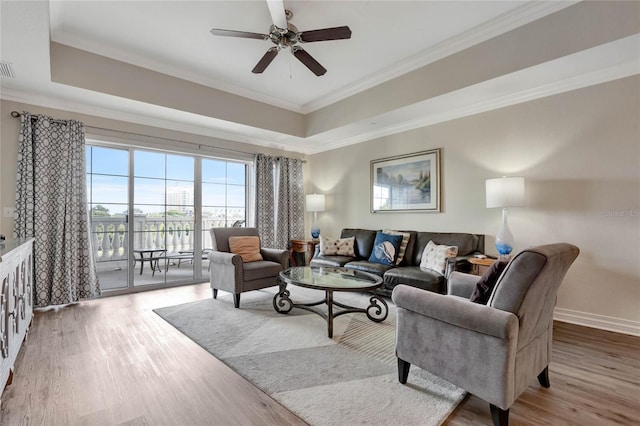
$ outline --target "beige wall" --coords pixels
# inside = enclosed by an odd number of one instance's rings
[[[327,211],[319,214],[319,224],[324,235],[337,236],[342,227],[383,228],[483,233],[487,235],[487,252],[494,253],[493,238],[500,222],[500,210],[485,208],[484,179],[508,175],[523,175],[527,181],[527,207],[510,209],[510,227],[516,238],[516,250],[539,244],[562,241],[576,244],[582,250],[559,292],[558,308],[638,322],[640,318],[640,140],[638,125],[640,114],[640,77],[637,76],[448,122],[310,156],[308,192],[318,191],[327,194]],[[369,213],[370,160],[442,147],[442,212],[437,214],[421,213]]]
[[[16,167],[17,153],[17,138],[20,120],[10,116],[11,111],[28,111],[34,114],[44,114],[61,119],[73,119],[80,120],[88,126],[87,133],[106,135],[118,140],[118,135],[133,141],[138,145],[163,149],[170,148],[207,155],[219,155],[240,157],[242,152],[247,153],[246,157],[259,152],[271,155],[285,155],[296,158],[300,158],[300,153],[293,153],[236,142],[180,132],[81,114],[7,101],[1,101],[0,106],[0,208],[13,207],[15,203]],[[13,232],[13,218],[2,217],[0,223],[0,232],[9,238]],[[198,145],[203,145],[203,150],[198,149]],[[0,215],[4,216],[1,208]],[[175,142],[182,141],[187,143]]]

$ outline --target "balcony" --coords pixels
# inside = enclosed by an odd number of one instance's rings
[[[169,282],[185,282],[194,280],[193,260],[195,229],[193,216],[167,217],[150,217],[146,214],[135,214],[133,218],[133,248],[135,260],[130,263],[134,270],[134,287]],[[107,290],[127,288],[128,277],[127,272],[129,245],[126,216],[122,215],[112,216],[91,216],[91,227],[92,247],[96,261],[101,290]],[[237,220],[243,220],[243,217],[226,219],[203,218],[202,281],[209,280],[208,263],[206,252],[213,247],[209,228],[229,226]],[[152,260],[141,261],[139,256],[152,256]]]

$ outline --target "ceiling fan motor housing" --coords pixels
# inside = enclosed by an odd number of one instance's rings
[[[300,41],[300,38],[298,30],[294,25],[289,23],[287,31],[285,33],[282,29],[278,28],[274,25],[270,25],[269,39],[281,49],[288,48],[294,45]]]

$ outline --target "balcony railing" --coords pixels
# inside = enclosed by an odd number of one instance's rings
[[[170,253],[176,253],[180,251],[194,251],[194,216],[170,217],[149,217],[145,214],[137,214],[133,216],[134,226],[134,249],[163,249]],[[102,262],[122,260],[127,260],[129,241],[127,237],[127,224],[125,216],[91,216],[91,231],[94,255],[97,262]],[[213,219],[203,218],[203,244],[203,248],[212,248],[213,246],[208,230],[212,227],[219,227],[230,226],[237,218],[227,220],[223,219]]]

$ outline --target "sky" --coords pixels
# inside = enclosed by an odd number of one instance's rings
[[[134,150],[134,208],[138,208],[145,212],[163,212],[167,193],[188,193],[186,199],[193,203],[194,168],[195,164],[194,157],[139,150]],[[86,150],[88,197],[92,205],[100,204],[109,209],[110,213],[122,213],[127,210],[128,172],[128,164],[129,150],[94,146],[88,146]],[[203,211],[213,211],[225,206],[238,207],[245,207],[245,164],[202,158],[202,175]],[[180,210],[176,206],[166,208]]]

